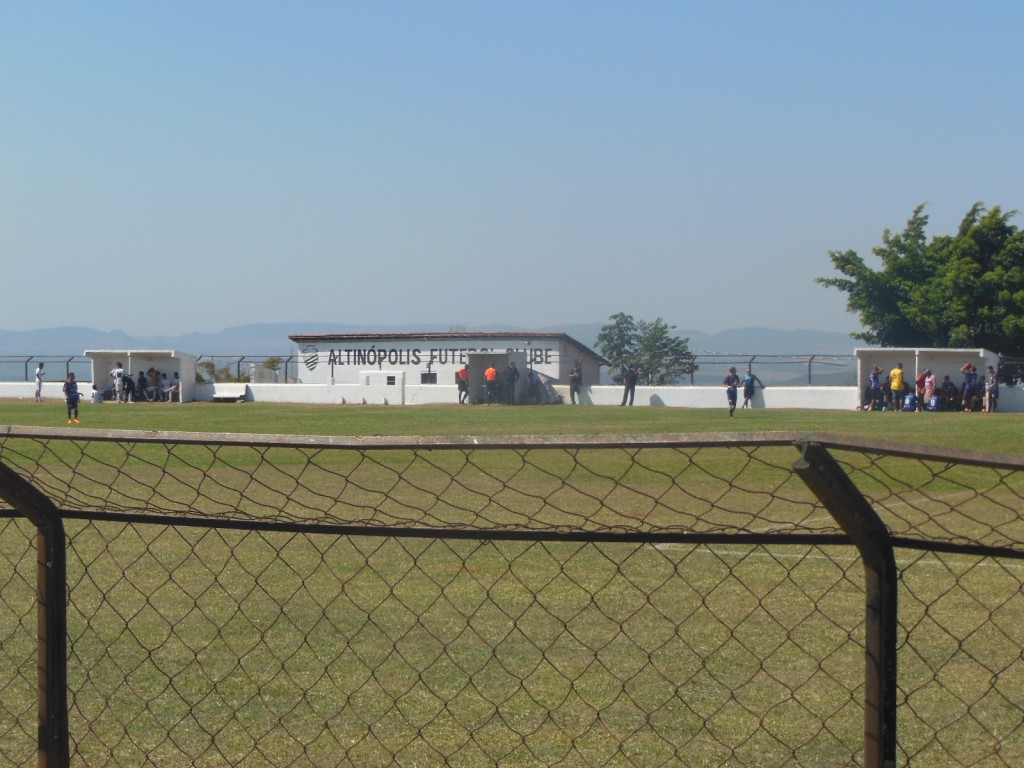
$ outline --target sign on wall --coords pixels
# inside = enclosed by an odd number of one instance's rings
[[[306,379],[324,380],[332,378],[340,382],[357,381],[358,371],[372,368],[413,371],[451,373],[469,362],[469,353],[492,353],[521,352],[525,357],[527,366],[558,377],[558,343],[532,343],[519,347],[488,344],[472,345],[423,345],[413,342],[379,346],[374,343],[355,343],[338,346],[325,346],[309,342],[301,346],[298,353],[308,375]]]

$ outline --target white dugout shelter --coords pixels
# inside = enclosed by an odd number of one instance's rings
[[[83,352],[85,356],[92,360],[92,380],[96,387],[102,391],[107,385],[110,373],[120,361],[125,369],[135,380],[140,371],[147,372],[152,368],[167,375],[170,380],[176,371],[180,378],[180,402],[192,402],[195,398],[197,357],[191,354],[170,350],[100,350]]]

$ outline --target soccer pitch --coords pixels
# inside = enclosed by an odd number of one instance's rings
[[[834,765],[855,762],[862,742],[863,572],[853,548],[836,544],[718,543],[547,540],[543,537],[421,536],[172,526],[114,520],[70,519],[69,628],[72,750],[89,764],[525,765],[550,764]],[[359,464],[344,452],[317,455],[314,469],[305,469],[302,450],[286,455],[240,446],[224,449],[209,466],[199,445],[161,452],[121,434],[117,440],[90,442],[78,457],[69,444],[17,441],[19,461],[38,460],[52,479],[67,480],[83,507],[129,509],[140,494],[157,493],[146,505],[193,503],[200,476],[217,485],[202,501],[252,510],[286,508],[295,495],[279,490],[286,480],[311,491],[307,505],[344,480],[329,511],[334,523],[400,525],[417,498],[450,494],[426,517],[404,523],[473,527],[466,510],[506,534],[532,514],[559,528],[595,519],[606,528],[736,527],[765,521],[835,534],[829,515],[811,509],[780,476],[798,455],[790,445],[740,453],[741,470],[731,469],[730,448],[701,448],[687,454],[648,448],[631,464],[617,451],[572,450],[549,461],[519,451],[429,452],[417,463],[405,452],[384,451]],[[808,411],[696,411],[653,408],[296,406],[246,403],[114,406],[85,409],[80,429],[345,436],[692,435],[775,431],[844,433],[919,446],[1020,452],[1016,415],[827,413]],[[917,764],[970,764],[980,753],[1010,766],[1021,757],[1021,569],[973,556],[901,553],[906,597],[899,621],[907,634],[901,671],[900,756]],[[940,473],[917,495],[899,484],[922,469],[846,458],[894,519],[910,526],[928,501],[947,506],[978,474]],[[58,404],[0,403],[0,422],[65,428]],[[7,640],[0,668],[4,681],[30,681],[31,632]],[[35,570],[27,524],[6,528],[3,555],[22,572]],[[3,728],[30,735],[33,687],[12,684],[6,711],[23,712]],[[1016,502],[1017,480],[1004,477],[988,498],[1004,510]],[[9,583],[2,592],[6,606],[31,605],[32,594]],[[436,478],[435,469],[457,479],[451,490]],[[31,745],[11,760],[31,764]],[[677,513],[707,510],[680,524]]]

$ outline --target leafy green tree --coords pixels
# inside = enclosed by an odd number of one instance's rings
[[[668,385],[678,383],[680,379],[694,372],[697,367],[688,346],[689,339],[671,335],[676,326],[669,325],[660,317],[653,321],[637,320],[625,313],[619,313],[608,318],[613,322],[602,327],[597,339],[597,347],[611,364],[615,381],[621,380],[621,367],[634,363],[638,366],[641,381],[649,385]]]
[[[197,383],[211,383],[216,381],[216,365],[211,361],[206,360],[198,362],[197,367]]]
[[[917,207],[902,233],[883,232],[882,245],[871,250],[881,263],[881,270],[873,270],[853,251],[831,251],[828,256],[842,277],[816,278],[819,284],[846,292],[848,311],[858,314],[864,330],[853,337],[882,346],[931,347],[982,347],[1010,355],[1024,355],[1024,235],[1008,222],[1017,212],[1003,212],[998,206],[988,211],[978,202],[967,212],[956,235],[926,239],[925,231],[928,221],[923,205]]]
[[[596,343],[603,356],[608,360],[613,371],[617,372],[624,366],[634,361],[636,348],[638,343],[638,330],[636,322],[632,316],[621,312],[609,317],[612,322],[603,326],[598,335]]]
[[[241,374],[237,368],[230,365],[226,365],[221,367],[217,367],[213,359],[197,362],[197,383],[233,382],[248,382],[248,374]]]
[[[694,359],[688,347],[689,338],[680,338],[670,334],[677,326],[670,326],[660,317],[653,321],[641,321],[637,323],[639,341],[636,354],[641,378],[646,384],[655,386],[675,384],[696,370]]]

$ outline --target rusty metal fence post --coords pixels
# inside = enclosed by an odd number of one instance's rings
[[[818,443],[805,443],[802,447],[802,456],[793,466],[794,471],[825,506],[855,545],[863,561],[865,572],[866,612],[865,665],[865,744],[864,765],[868,768],[891,768],[896,765],[897,645],[897,602],[898,588],[895,555],[887,528],[854,483],[832,455]]]
[[[48,498],[5,465],[0,462],[0,496],[37,528],[37,549],[38,707],[38,765],[42,768],[66,768],[70,762],[67,693],[67,618],[65,530],[59,511]]]

